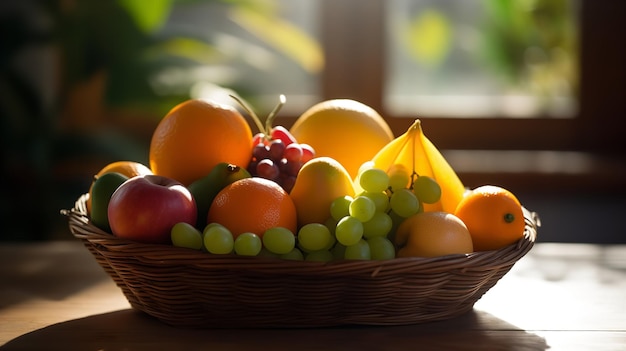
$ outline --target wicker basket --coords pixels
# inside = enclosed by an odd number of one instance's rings
[[[448,319],[462,314],[472,309],[475,302],[511,269],[513,265],[531,249],[535,241],[537,222],[536,215],[525,210],[526,228],[525,236],[517,242],[500,250],[434,258],[402,258],[384,261],[338,261],[328,263],[278,260],[269,258],[211,255],[203,252],[163,245],[144,244],[120,239],[99,229],[90,223],[85,208],[86,195],[79,198],[74,209],[63,212],[68,216],[71,233],[83,242],[99,263],[121,289],[133,308],[140,310],[170,325],[189,328],[314,327],[356,324],[363,325],[401,325]]]

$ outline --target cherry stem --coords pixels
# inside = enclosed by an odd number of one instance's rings
[[[267,117],[265,121],[265,126],[261,120],[247,102],[246,102],[241,98],[231,94],[229,96],[238,102],[242,107],[251,117],[259,131],[269,138],[271,133],[273,121],[277,114],[286,102],[286,97],[282,93],[279,97],[279,102],[270,113]]]
[[[279,97],[279,102],[270,113],[267,117],[266,119],[265,130],[266,135],[272,134],[271,133],[272,129],[273,121],[277,114],[286,102],[286,97],[282,93]]]
[[[264,126],[259,117],[255,114],[253,110],[243,99],[231,94],[229,96],[238,102],[241,106],[252,118],[252,119],[261,133],[266,133]]]

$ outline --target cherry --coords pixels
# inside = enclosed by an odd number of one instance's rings
[[[288,146],[294,143],[296,143],[296,139],[293,136],[285,127],[281,126],[276,126],[272,128],[271,133],[271,139],[276,140],[276,139],[280,140],[285,144],[283,145]]]

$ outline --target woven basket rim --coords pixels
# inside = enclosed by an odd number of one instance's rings
[[[74,209],[61,211],[68,217],[70,232],[81,241],[97,261],[121,289],[131,306],[171,325],[198,328],[318,327],[344,325],[405,325],[450,318],[470,310],[476,301],[510,270],[515,263],[531,249],[535,241],[539,220],[536,214],[524,209],[526,225],[524,237],[512,244],[498,250],[430,258],[412,257],[383,260],[336,260],[328,262],[295,261],[273,258],[210,254],[202,251],[165,245],[147,244],[121,239],[94,226],[86,214],[86,194],[77,199]],[[293,315],[296,309],[302,315]]]
[[[86,205],[88,194],[84,194],[77,200],[74,208],[62,211],[69,219],[71,232],[76,238],[88,241],[92,244],[106,246],[109,255],[127,256],[129,251],[133,251],[134,259],[143,261],[148,264],[167,265],[186,264],[200,267],[207,266],[223,265],[225,268],[239,266],[252,270],[275,269],[279,267],[285,272],[296,274],[304,268],[304,274],[349,274],[354,268],[370,270],[373,275],[401,270],[406,266],[419,266],[424,269],[435,269],[439,266],[442,272],[455,268],[478,269],[483,266],[505,265],[522,257],[532,248],[536,239],[537,227],[541,224],[536,213],[523,208],[526,223],[524,236],[514,243],[498,250],[484,251],[435,257],[406,257],[387,260],[335,260],[327,262],[298,261],[267,257],[257,257],[238,256],[234,254],[216,255],[198,250],[176,247],[172,245],[143,243],[117,237],[104,231],[92,224],[87,214]],[[387,270],[391,265],[393,269]]]

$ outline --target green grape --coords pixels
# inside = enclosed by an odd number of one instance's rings
[[[415,195],[411,190],[407,189],[399,189],[392,194],[390,198],[390,209],[400,216],[405,218],[410,216],[419,212],[420,206],[419,201]]]
[[[212,223],[208,223],[204,229],[203,229],[202,233],[203,237],[210,228],[217,226],[222,226],[221,224],[214,222]]]
[[[298,237],[297,237],[299,245],[306,251],[315,251],[324,249],[328,247],[332,242],[330,230],[323,224],[317,223],[310,223],[301,227],[298,233]]]
[[[203,244],[202,234],[192,225],[188,223],[184,222],[179,222],[174,225],[171,230],[171,238],[173,246],[195,249],[199,250],[202,248]]]
[[[366,238],[370,238],[379,236],[384,237],[391,231],[393,224],[391,217],[387,213],[381,212],[376,212],[372,218],[368,221],[363,223],[363,236]]]
[[[349,215],[357,219],[362,222],[369,221],[373,216],[376,211],[376,206],[374,202],[370,198],[363,196],[358,196],[350,203],[349,210]]]
[[[371,259],[371,252],[369,244],[365,240],[361,239],[357,243],[352,245],[346,246],[344,254],[344,259],[355,260],[367,260]]]
[[[304,256],[302,252],[297,248],[295,248],[289,252],[288,253],[279,255],[279,258],[287,260],[302,261],[304,260]]]
[[[218,254],[228,254],[232,252],[234,247],[234,239],[232,233],[225,227],[221,225],[217,224],[209,227],[204,233],[204,238],[203,242],[206,249],[209,253]]]
[[[336,199],[331,202],[330,209],[331,217],[338,221],[345,216],[349,215],[349,208],[350,204],[353,200],[352,196],[346,195],[347,196],[340,197]]]
[[[294,249],[295,245],[295,237],[293,233],[288,229],[283,227],[275,227],[269,229],[265,231],[262,237],[262,241],[265,248],[269,251],[276,254],[284,254],[288,253]]]
[[[389,177],[386,172],[380,169],[374,168],[369,168],[361,173],[359,177],[359,183],[362,188],[366,191],[375,192],[381,192],[386,190],[389,186]]]
[[[389,177],[389,186],[391,187],[392,191],[396,191],[400,189],[408,188],[410,181],[410,173],[408,169],[404,165],[400,164],[394,164],[388,169],[387,173]]]
[[[439,185],[436,180],[430,177],[426,176],[419,176],[413,184],[413,190],[414,194],[418,197],[420,201],[424,203],[431,204],[435,203],[440,200],[441,196],[441,189]]]
[[[347,246],[356,244],[362,238],[363,234],[363,226],[362,222],[355,218],[350,216],[346,216],[339,221],[335,229],[335,234],[337,241],[343,245]]]
[[[328,250],[316,250],[318,251],[313,251],[306,254],[305,261],[309,261],[326,262],[332,261],[334,258],[333,254]]]
[[[365,191],[358,195],[366,197],[370,199],[374,202],[375,206],[377,212],[386,212],[389,206],[389,196],[384,192],[371,192]]]
[[[257,235],[250,232],[240,234],[235,240],[234,243],[234,250],[237,255],[248,256],[257,256],[260,252],[262,248],[262,243],[261,238]]]
[[[370,249],[371,255],[371,259],[376,260],[384,260],[391,259],[395,258],[395,249],[393,243],[388,239],[384,237],[378,236],[367,239]]]

